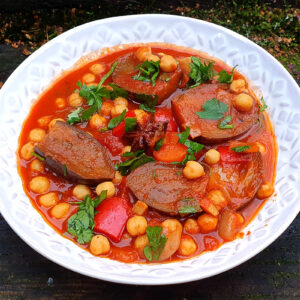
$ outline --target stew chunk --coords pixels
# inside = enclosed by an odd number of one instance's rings
[[[113,179],[114,175],[114,171],[113,164],[106,149],[96,140],[87,133],[75,127],[60,121],[57,121],[42,141],[35,146],[35,150],[39,155],[43,156],[48,167],[61,176],[73,181],[81,183],[90,184],[98,183],[100,181]]]
[[[185,211],[198,212],[202,210],[200,207],[199,202],[206,192],[206,188],[208,181],[208,176],[204,175],[197,179],[189,180],[182,175],[183,167],[173,165],[165,163],[152,162],[144,165],[136,169],[127,177],[127,185],[139,200],[144,202],[151,207],[171,215],[177,215]]]
[[[253,100],[253,104],[249,110],[245,111],[241,111],[237,109],[234,100],[236,96],[220,88],[218,84],[201,84],[200,86],[187,90],[176,96],[172,100],[172,107],[176,121],[183,129],[190,126],[190,135],[192,139],[199,138],[206,142],[215,143],[234,138],[248,131],[257,120],[258,116],[259,108],[258,102]],[[214,98],[228,105],[228,110],[224,113],[224,117],[216,120],[212,119],[204,119],[199,117],[196,113],[202,111],[205,103]],[[227,116],[233,116],[229,124],[233,124],[233,128],[224,129],[218,128],[218,123]],[[253,98],[249,95],[245,95],[251,99]]]

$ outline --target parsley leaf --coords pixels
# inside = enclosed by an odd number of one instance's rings
[[[188,88],[192,88],[197,86],[209,80],[212,80],[214,74],[213,67],[213,62],[209,62],[208,64],[203,64],[199,58],[191,56],[192,63],[191,61],[190,66],[191,70],[189,74],[190,79],[193,84]]]
[[[212,98],[212,99],[205,102],[202,107],[204,111],[196,112],[197,116],[201,118],[202,119],[209,119],[216,120],[220,119],[224,117],[224,113],[228,111],[228,108],[229,106],[223,102],[216,99],[217,98]]]
[[[150,113],[155,113],[155,105],[157,105],[158,96],[156,95],[136,94],[136,99],[142,103],[139,108],[145,111],[152,112]]]
[[[123,157],[131,157],[133,156],[134,157],[119,164],[116,164],[115,169],[119,171],[121,174],[123,176],[128,174],[133,170],[139,167],[140,166],[152,161],[154,161],[156,160],[152,157],[146,155],[143,150],[139,150],[135,152],[134,153],[130,152],[124,154]]]
[[[221,119],[218,123],[218,128],[221,129],[232,129],[234,128],[234,124],[229,124],[232,120],[232,115],[230,115],[226,116],[222,121]]]
[[[244,146],[234,147],[229,150],[231,150],[238,153],[248,150],[250,147],[251,146],[248,145]]]
[[[265,101],[263,97],[261,97],[261,101],[263,105],[261,106],[259,111],[260,113],[264,111],[268,108],[268,106]]]
[[[44,161],[45,159],[45,158],[38,154],[34,152],[31,153],[31,154],[39,159],[39,160]]]
[[[180,214],[186,214],[197,213],[197,210],[192,206],[183,206],[179,211]]]
[[[159,140],[158,140],[155,145],[154,148],[155,151],[157,151],[162,147],[164,140],[164,138],[163,138]]]
[[[122,113],[118,116],[114,118],[113,118],[109,121],[108,126],[107,126],[110,130],[114,128],[122,122],[125,117],[126,113],[126,112],[125,108]]]
[[[125,132],[128,132],[136,130],[137,122],[137,118],[133,118],[130,117],[126,118],[125,119]]]
[[[100,195],[94,201],[89,195],[85,196],[83,201],[78,203],[79,207],[78,211],[68,219],[67,225],[67,229],[69,233],[77,237],[77,242],[82,244],[90,242],[93,236],[93,229],[95,225],[94,218],[95,213],[95,209],[107,196],[107,191],[102,191]]]
[[[164,229],[160,226],[148,226],[146,230],[146,232],[149,242],[149,246],[144,247],[144,254],[145,256],[149,261],[156,260],[159,258],[165,246],[167,239],[163,233],[162,235],[162,229]]]
[[[227,83],[227,84],[231,83],[233,79],[233,75],[234,71],[237,66],[237,65],[233,67],[232,70],[231,74],[228,74],[225,70],[221,70],[218,74],[218,83]]]
[[[80,115],[83,110],[83,109],[84,108],[80,107],[68,114],[67,119],[67,123],[71,125],[75,124],[76,123],[81,121],[81,119]]]
[[[148,82],[152,81],[152,86],[155,86],[156,80],[159,74],[159,70],[160,61],[156,61],[156,62],[147,60],[136,67],[139,69],[139,73],[131,78],[135,79],[133,80],[138,80]]]

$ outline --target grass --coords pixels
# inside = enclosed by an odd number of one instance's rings
[[[84,23],[98,19],[119,15],[143,13],[167,13],[187,16],[208,21],[221,25],[237,32],[247,37],[267,50],[281,62],[296,79],[300,79],[300,48],[299,44],[300,38],[300,10],[284,2],[280,7],[274,7],[270,1],[247,0],[233,1],[224,1],[218,2],[215,6],[210,9],[202,9],[198,3],[195,7],[190,7],[183,2],[178,6],[160,7],[155,0],[147,1],[145,5],[141,5],[128,1],[128,4],[124,6],[124,1],[121,5],[112,4],[108,1],[103,1],[101,6],[97,6],[86,9],[81,8],[45,10],[37,10],[30,12],[22,12],[11,14],[0,14],[0,43],[5,43],[10,45],[15,48],[22,48],[25,55],[29,55],[42,45],[56,36],[69,29]]]

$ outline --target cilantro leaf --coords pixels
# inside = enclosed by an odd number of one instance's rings
[[[113,72],[115,69],[118,63],[117,61],[115,62],[114,63],[109,72],[105,75],[104,76],[101,80],[98,85],[98,91],[102,86],[103,84],[109,77]]]
[[[152,86],[155,86],[156,80],[159,74],[159,70],[160,61],[156,61],[156,62],[147,60],[136,67],[139,69],[139,73],[131,78],[135,79],[133,80],[138,80],[146,82],[152,82]]]
[[[218,83],[227,83],[227,84],[231,83],[233,79],[233,75],[234,71],[237,66],[237,65],[233,67],[232,70],[231,74],[228,74],[225,70],[221,70],[218,74]]]
[[[232,129],[234,128],[234,124],[229,124],[232,120],[232,115],[230,115],[226,116],[222,121],[221,119],[218,123],[218,128],[221,129]]]
[[[264,111],[268,108],[268,106],[265,101],[263,97],[261,97],[261,101],[263,105],[261,106],[259,111],[260,113]]]
[[[122,97],[127,99],[129,95],[128,96],[128,92],[125,89],[121,88],[117,85],[114,83],[108,83],[107,86],[110,86],[113,90],[109,92],[109,97],[105,97],[112,100],[116,99],[118,97]]]
[[[247,145],[245,146],[233,147],[229,150],[231,150],[238,153],[248,150],[250,147],[251,146]]]
[[[126,118],[125,119],[125,132],[128,132],[136,130],[137,122],[137,118],[133,118],[130,117]]]
[[[167,239],[163,233],[162,235],[162,229],[164,229],[160,226],[148,226],[146,230],[146,232],[149,242],[149,246],[144,247],[144,254],[145,256],[149,261],[156,260],[159,258],[165,246]]]
[[[89,195],[85,196],[83,201],[78,203],[79,207],[78,211],[68,219],[67,228],[68,232],[76,237],[78,243],[82,244],[90,242],[93,236],[93,229],[95,225],[94,218],[95,212],[95,208],[105,199],[107,195],[107,191],[102,191],[100,195],[94,201]]]
[[[125,108],[122,113],[118,116],[116,117],[111,119],[108,124],[108,129],[110,129],[110,130],[114,128],[122,122],[125,117],[126,113],[126,112]]]
[[[208,64],[203,64],[200,59],[200,58],[195,57],[191,57],[192,62],[190,64],[190,68],[191,70],[189,74],[190,80],[193,84],[188,88],[192,88],[197,86],[209,80],[212,80],[214,74],[213,67],[213,62],[209,62]]]
[[[81,119],[80,115],[83,110],[83,109],[84,108],[80,107],[75,110],[69,113],[67,117],[67,123],[71,125],[72,125],[76,123],[81,121]]]
[[[164,140],[164,138],[163,138],[159,140],[158,140],[155,145],[154,148],[155,151],[157,151],[162,147]]]
[[[195,209],[193,206],[183,206],[179,211],[180,214],[186,214],[197,213],[196,207]]]
[[[196,112],[197,116],[201,118],[202,119],[209,119],[216,120],[220,119],[224,117],[224,113],[228,111],[229,106],[223,102],[216,99],[217,98],[212,98],[212,99],[205,102],[202,107],[204,111]]]
[[[147,104],[140,104],[139,108],[143,110],[151,113],[155,113],[155,108],[151,107]]]
[[[155,113],[155,107],[157,104],[158,97],[159,96],[155,95],[138,94],[137,93],[136,98],[139,102],[142,102],[142,104],[140,104],[140,109],[153,113]]]
[[[139,150],[134,153],[130,152],[125,156],[126,152],[123,156],[124,157],[132,157],[133,155],[133,158],[127,160],[119,164],[116,164],[115,169],[119,171],[121,174],[123,176],[128,174],[133,170],[139,167],[140,166],[152,161],[154,161],[156,160],[152,157],[146,155],[143,150]]]

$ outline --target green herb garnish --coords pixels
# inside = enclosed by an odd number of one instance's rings
[[[217,98],[212,98],[212,99],[205,102],[202,107],[204,111],[196,112],[197,116],[201,118],[201,119],[205,119],[218,120],[224,117],[224,113],[228,111],[229,106],[223,102],[216,99]]]
[[[189,77],[193,84],[188,87],[192,88],[197,86],[209,80],[212,80],[214,74],[213,67],[213,62],[209,62],[208,64],[203,64],[200,59],[200,58],[195,57],[191,57],[192,62],[190,64],[191,72],[190,70]]]
[[[232,129],[234,128],[234,124],[229,124],[232,120],[232,115],[229,115],[227,116],[223,119],[218,122],[218,128],[221,129]]]
[[[163,233],[162,235],[162,229],[164,229],[160,226],[151,226],[147,227],[146,232],[149,242],[149,246],[144,247],[144,254],[146,258],[150,261],[159,259],[160,256],[165,246],[167,239]]]
[[[197,212],[196,208],[195,208],[191,206],[183,206],[179,211],[180,214],[186,214],[197,213]]]
[[[63,176],[66,177],[67,177],[67,169],[66,164],[63,164]]]
[[[248,150],[250,147],[249,145],[245,145],[245,146],[234,147],[229,150],[231,150],[238,153]]]
[[[80,107],[78,108],[70,113],[69,113],[67,117],[67,121],[66,122],[71,125],[72,125],[76,123],[81,121],[81,116],[80,118],[81,112],[84,110],[82,109],[84,108]]]
[[[148,112],[155,113],[155,106],[157,105],[158,97],[157,95],[150,95],[142,94],[138,94],[137,96],[136,94],[136,99],[140,102],[142,102],[139,108],[143,110]]]
[[[163,138],[159,140],[158,140],[155,145],[154,148],[155,151],[157,151],[162,147],[164,140],[164,138]]]
[[[95,209],[107,196],[107,190],[101,192],[101,194],[93,200],[89,195],[85,196],[83,201],[79,203],[79,210],[73,215],[68,219],[67,225],[67,229],[69,233],[77,237],[77,242],[81,244],[90,242],[93,236],[93,229],[95,225],[94,219],[95,213]]]
[[[140,166],[155,160],[154,158],[146,155],[143,150],[139,150],[133,153],[131,152],[125,153],[123,155],[123,157],[131,157],[133,156],[134,157],[121,163],[116,165],[115,168],[117,170],[121,173],[122,176],[129,174],[131,171],[139,167]]]
[[[265,101],[263,97],[261,97],[261,101],[263,105],[261,106],[259,111],[260,113],[264,111],[268,108],[268,106]]]
[[[32,155],[38,158],[39,160],[44,161],[45,159],[45,158],[34,152],[32,152]]]
[[[233,67],[231,74],[229,74],[224,70],[220,71],[218,74],[218,83],[227,83],[227,84],[231,83],[233,79],[233,75],[234,71],[237,66],[237,65]]]
[[[130,117],[126,118],[125,119],[125,132],[128,132],[136,130],[137,124],[137,118],[133,118]]]
[[[154,179],[157,178],[157,175],[154,169],[152,172],[152,176]]]
[[[145,60],[146,61],[137,66],[139,73],[131,78],[135,79],[133,80],[138,80],[146,82],[152,82],[152,86],[155,86],[156,80],[159,75],[159,69],[160,61],[155,61],[157,62]]]
[[[124,119],[126,114],[126,110],[124,109],[122,113],[118,116],[114,118],[112,118],[109,122],[107,127],[111,130],[112,129],[119,125],[123,120]]]

